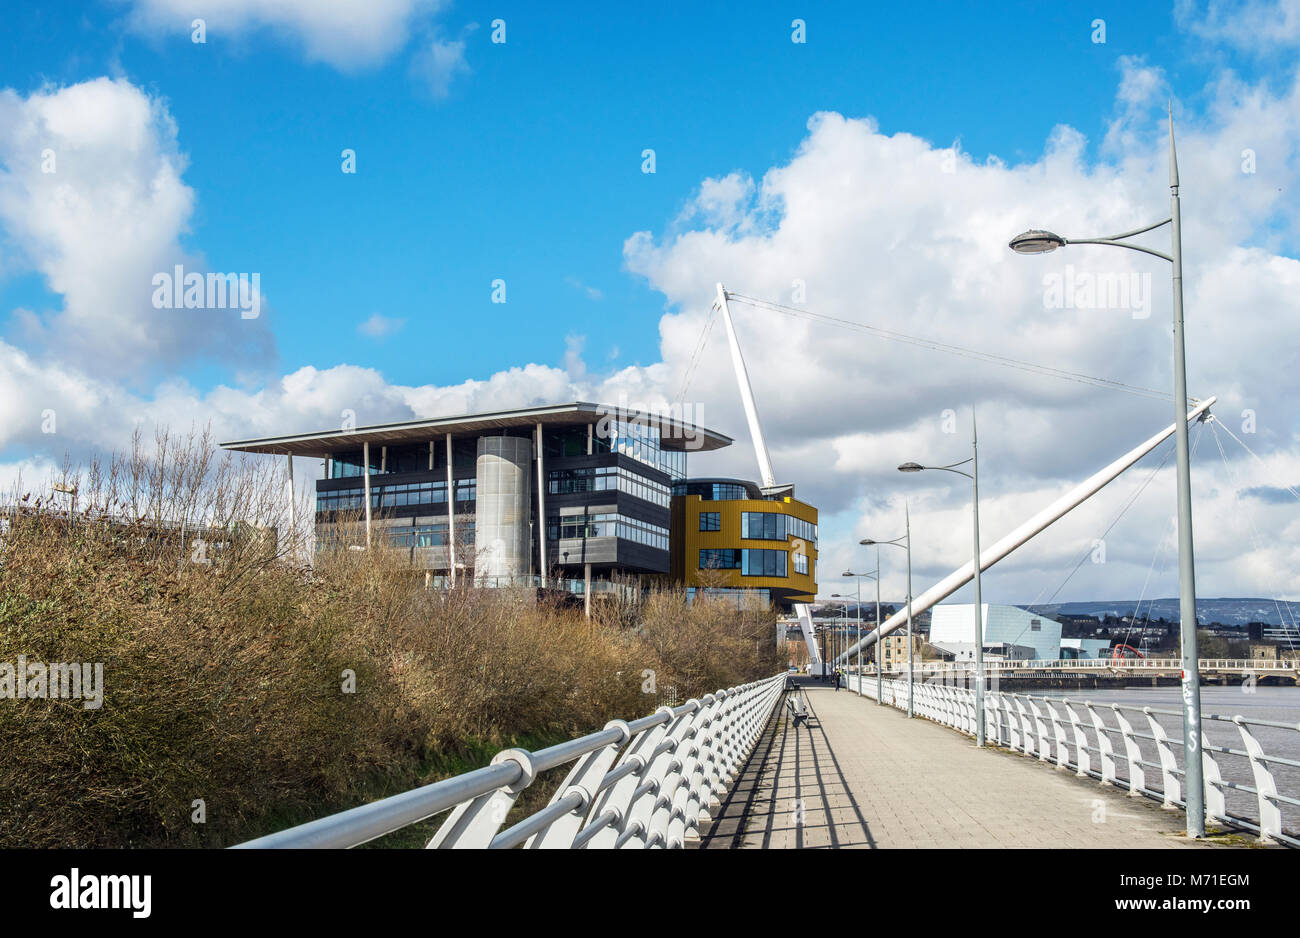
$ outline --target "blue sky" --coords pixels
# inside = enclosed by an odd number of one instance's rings
[[[656,361],[664,297],[623,267],[622,244],[636,230],[664,232],[702,179],[740,169],[756,175],[791,158],[811,114],[823,110],[877,118],[882,133],[908,132],[945,147],[955,140],[978,160],[992,154],[1012,163],[1037,158],[1052,127],[1062,122],[1094,134],[1112,114],[1119,57],[1138,54],[1186,87],[1199,87],[1225,56],[1175,28],[1173,10],[1159,3],[744,4],[677,4],[549,12],[529,3],[456,3],[427,28],[465,41],[466,72],[453,76],[447,97],[436,98],[411,65],[418,34],[389,60],[347,71],[302,57],[298,40],[282,31],[254,30],[227,37],[212,16],[207,44],[194,45],[186,34],[150,35],[125,28],[121,4],[43,4],[14,8],[0,47],[0,83],[21,93],[116,74],[165,99],[189,162],[184,176],[199,198],[185,242],[219,271],[260,271],[284,371],[347,362],[379,369],[392,382],[449,384],[527,362],[561,363],[568,333],[585,336],[588,366],[597,369]],[[38,273],[0,282],[0,306],[58,307]],[[374,313],[406,324],[387,340],[358,336],[356,325]],[[185,375],[201,389],[232,378],[229,369],[193,361]],[[506,279],[508,304],[489,304],[491,280]],[[491,44],[489,23],[499,17],[507,22],[506,44]],[[799,15],[807,22],[807,43],[791,43],[791,22]],[[339,171],[344,147],[357,151],[358,173]],[[656,149],[656,174],[641,173],[641,151]],[[1090,41],[1096,17],[1106,20],[1106,43]]]
[[[1262,455],[1258,463],[1230,445],[1224,466],[1210,441],[1198,455],[1198,571],[1205,595],[1293,595],[1300,540],[1296,509],[1259,497],[1300,480],[1300,266],[1293,192],[1300,183],[1300,0],[1178,0],[1174,3],[540,5],[419,0],[201,0],[106,0],[14,7],[0,43],[0,484],[125,445],[136,426],[210,424],[221,440],[326,428],[351,411],[362,424],[569,400],[685,401],[736,442],[693,471],[753,477],[755,466],[720,330],[707,331],[713,283],[788,304],[799,281],[812,311],[1146,387],[1170,387],[1168,270],[1129,252],[1084,247],[1026,260],[1006,251],[1006,238],[1034,224],[1079,237],[1135,228],[1167,212],[1165,102],[1174,101],[1183,173],[1190,390],[1220,396],[1215,414]],[[1061,382],[742,308],[736,314],[776,470],[822,511],[823,571],[859,565],[857,539],[897,529],[910,498],[921,576],[945,574],[968,555],[966,496],[942,480],[898,480],[897,458],[965,452],[949,428],[980,412],[982,518],[991,538],[1170,421],[1168,403]],[[1077,573],[1059,600],[1175,593],[1171,553],[1152,567],[1171,508],[1172,478],[1162,478],[1110,539],[1107,564]],[[986,578],[987,596],[1024,602],[1060,580],[1131,492],[1127,478]],[[209,271],[258,274],[267,306],[255,322],[218,310],[158,310],[149,304],[149,277],[180,262]],[[1071,269],[1086,276],[1151,277],[1149,317],[1112,309],[1054,309],[1043,287]],[[206,18],[207,42],[190,41],[193,16]],[[56,174],[39,168],[45,147],[60,155]],[[495,279],[505,280],[508,303],[491,303]],[[342,173],[343,149],[355,150],[357,173]],[[791,42],[792,20],[804,20],[806,43]],[[506,21],[506,43],[492,43],[493,21]],[[642,173],[644,149],[655,150],[655,174]]]

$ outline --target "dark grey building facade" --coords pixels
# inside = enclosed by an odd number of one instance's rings
[[[727,437],[664,414],[650,414],[604,405],[577,403],[227,443],[226,449],[322,460],[315,505],[317,549],[329,549],[342,530],[364,531],[365,541],[408,551],[412,564],[452,583],[469,576],[478,585],[559,585],[576,580],[605,579],[615,573],[665,575],[669,573],[672,486],[685,478],[688,452],[714,450],[732,443]]]

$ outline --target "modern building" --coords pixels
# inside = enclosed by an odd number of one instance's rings
[[[1035,660],[1037,657],[1035,647],[1028,645],[1000,643],[985,643],[983,658],[990,661],[1020,661]],[[947,642],[941,645],[930,644],[941,653],[944,661],[965,662],[974,662],[974,642]]]
[[[671,537],[673,542],[671,580],[692,592],[707,588],[711,595],[730,595],[740,599],[751,594],[784,610],[796,603],[813,603],[816,593],[817,532],[817,509],[794,498],[792,487],[785,486],[774,492],[765,492],[753,482],[729,478],[692,478],[673,483]]]
[[[986,652],[994,645],[1033,647],[1033,660],[1058,660],[1061,652],[1061,624],[1053,618],[1008,605],[984,604],[983,646]],[[940,604],[931,608],[929,642],[944,649],[968,644],[973,655],[975,637],[974,604]]]
[[[430,572],[433,585],[453,585],[465,579],[479,586],[537,585],[587,594],[615,575],[671,584],[788,609],[794,602],[811,602],[816,593],[817,510],[795,499],[791,485],[767,493],[753,483],[735,479],[687,478],[687,454],[715,451],[732,443],[730,437],[665,414],[648,414],[608,405],[577,402],[509,411],[359,427],[225,443],[225,449],[290,457],[321,461],[316,488],[315,527],[317,547],[385,545],[407,551],[412,567]]]
[[[1259,622],[1247,623],[1246,631],[1248,640],[1257,641],[1272,641],[1281,642],[1293,647],[1300,642],[1300,627],[1295,626],[1277,625]]]
[[[502,412],[331,430],[222,444],[228,450],[321,460],[323,476],[315,482],[317,549],[337,543],[344,530],[358,531],[366,545],[381,543],[408,550],[413,566],[440,573],[439,582],[452,584],[465,577],[482,586],[512,585],[564,586],[590,594],[590,580],[620,574],[667,576],[671,567],[670,521],[673,486],[685,479],[687,453],[712,451],[731,444],[730,437],[663,415],[645,414],[607,405],[580,402]]]
[[[1111,644],[1109,639],[1062,638],[1060,656],[1061,660],[1087,659],[1099,659],[1109,657]]]

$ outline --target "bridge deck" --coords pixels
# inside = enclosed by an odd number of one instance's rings
[[[800,679],[810,713],[809,724],[795,729],[783,704],[760,739],[751,759],[700,842],[703,848],[865,847],[869,848],[990,847],[1099,848],[1207,848],[1183,838],[1183,815],[1049,765],[1001,750],[979,751],[968,737],[918,717],[909,721],[904,713],[847,691]]]

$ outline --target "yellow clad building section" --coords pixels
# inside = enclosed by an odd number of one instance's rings
[[[708,499],[698,494],[683,494],[672,497],[672,580],[685,587],[769,589],[772,601],[784,607],[792,603],[812,602],[816,594],[816,540],[817,508],[790,497],[779,499],[748,498]],[[746,537],[742,526],[745,513],[777,513],[803,524],[775,520],[772,524],[787,531],[785,539]],[[778,551],[783,557],[749,555],[750,567],[771,573],[774,560],[779,571],[783,559],[784,576],[746,574],[741,551]],[[716,515],[701,525],[701,514]],[[705,567],[701,568],[701,551],[716,552],[703,555]],[[756,487],[749,485],[750,494],[757,494]]]

